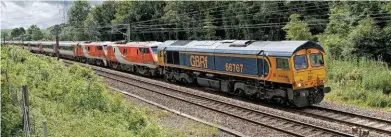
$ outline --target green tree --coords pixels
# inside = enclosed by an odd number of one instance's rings
[[[312,38],[312,35],[309,29],[308,24],[300,20],[300,15],[298,14],[292,14],[290,17],[290,22],[286,24],[283,28],[283,30],[287,33],[286,36],[288,39],[293,40],[308,40]]]
[[[368,17],[366,18],[361,20],[357,26],[351,30],[351,32],[348,36],[349,40],[351,40],[353,47],[351,47],[352,51],[351,52],[358,56],[364,56],[372,58],[379,58],[379,56],[386,56],[389,54],[384,53],[384,48],[385,50],[384,44],[382,40],[382,36],[383,34],[379,27],[375,24],[375,22],[372,18]]]
[[[11,33],[11,37],[14,38],[20,37],[20,36],[25,34],[26,33],[23,27],[18,27],[20,28],[16,28],[12,29]]]
[[[87,1],[78,0],[74,2],[72,7],[69,9],[68,14],[68,21],[71,26],[79,26],[83,25],[83,23],[87,16],[90,11],[91,6],[89,4]]]
[[[211,40],[215,39],[216,31],[215,29],[217,28],[213,25],[213,20],[211,15],[208,13],[207,13],[205,18],[205,22],[203,27],[204,31],[204,39]]]
[[[82,32],[83,30],[86,35],[85,36],[85,40],[98,41],[100,40],[100,33],[98,28],[96,28],[100,26],[99,25],[94,18],[91,12],[87,17],[85,21],[84,22],[84,30],[83,28]]]
[[[87,27],[89,31],[93,31],[94,35],[99,39],[104,41],[107,40],[111,40],[112,38],[110,33],[108,32],[112,29],[110,27],[106,27],[111,25],[111,21],[115,19],[116,9],[116,2],[114,1],[105,1],[100,5],[98,5],[92,8],[84,23],[85,27]],[[90,33],[92,32],[87,32]]]
[[[29,37],[25,40],[39,40],[43,39],[44,35],[41,31],[37,26],[38,25],[31,25],[33,26],[29,26],[31,27],[27,29],[27,35]]]

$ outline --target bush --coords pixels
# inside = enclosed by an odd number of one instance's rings
[[[386,63],[365,58],[352,58],[348,59],[346,58],[344,59],[328,59],[327,62],[328,71],[327,72],[329,81],[327,85],[332,87],[332,92],[327,94],[326,99],[332,101],[338,101],[361,106],[380,108],[391,108],[391,96],[383,93],[384,89],[391,87],[391,72]]]
[[[15,98],[21,99],[21,85],[28,85],[29,95],[29,110],[32,135],[42,136],[42,121],[46,119],[48,132],[50,136],[164,136],[168,133],[147,117],[145,109],[135,107],[123,101],[122,95],[108,91],[107,87],[103,84],[102,79],[96,76],[91,69],[86,68],[75,65],[68,67],[52,58],[41,55],[32,55],[27,51],[16,48],[2,48],[1,53],[1,68],[3,76],[1,80],[2,115],[1,124],[2,136],[23,136],[22,131],[22,114],[20,104],[14,105]],[[4,76],[5,69],[8,71],[9,81],[7,82]]]

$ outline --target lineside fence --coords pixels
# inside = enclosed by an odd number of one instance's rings
[[[33,130],[37,131],[33,128],[36,126],[31,126],[32,124],[33,119],[30,119],[29,108],[29,96],[28,87],[27,85],[19,86],[12,84],[11,78],[10,78],[8,69],[10,69],[7,60],[6,63],[5,67],[2,67],[2,69],[1,73],[4,74],[5,78],[5,89],[9,91],[1,91],[4,92],[9,92],[9,97],[10,97],[12,101],[12,105],[15,107],[21,106],[21,112],[20,116],[22,117],[22,121],[20,124],[20,128],[24,129],[23,130],[23,134],[19,133],[18,132],[19,129],[12,129],[14,130],[10,132],[15,136],[34,137],[38,137],[38,135],[34,135],[31,133],[35,133],[37,132],[32,132]],[[46,120],[42,121],[43,133],[43,137],[48,137],[46,125]],[[6,47],[8,49],[6,49],[9,55],[10,53],[11,58],[15,60],[14,55],[10,49]],[[1,102],[4,103],[6,102]]]

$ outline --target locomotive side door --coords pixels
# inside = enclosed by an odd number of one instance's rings
[[[159,50],[158,53],[158,63],[162,65],[165,64],[165,57],[166,51],[165,53],[166,46],[163,50]]]
[[[147,48],[141,48],[141,52],[142,62],[143,63],[147,62],[145,60],[145,55]]]

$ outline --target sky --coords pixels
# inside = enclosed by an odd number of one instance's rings
[[[64,14],[65,9],[65,17],[68,10],[72,5],[73,1],[68,0],[62,1],[59,0],[55,1],[30,0],[23,1],[19,0],[1,0],[0,7],[1,14],[0,18],[1,22],[1,29],[12,29],[18,27],[24,27],[25,29],[35,24],[41,29],[45,29],[53,25],[57,24],[61,24],[63,21],[66,22],[66,20],[63,20]],[[96,0],[88,2],[92,5],[101,4],[104,0]]]

